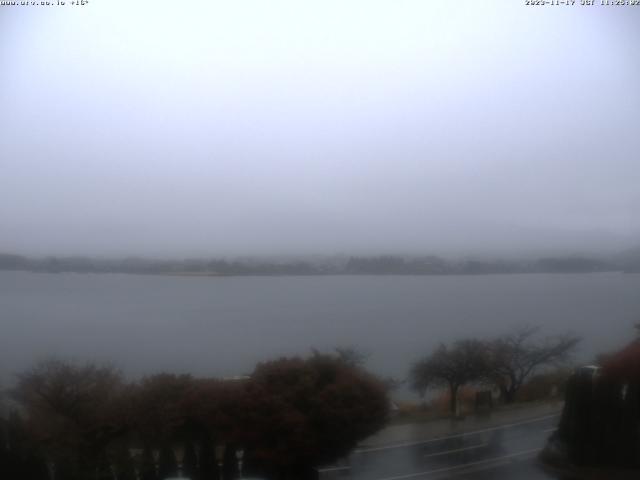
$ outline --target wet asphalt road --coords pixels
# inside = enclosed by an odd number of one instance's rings
[[[542,470],[537,461],[537,456],[556,426],[560,415],[549,415],[535,419],[463,434],[450,435],[439,439],[357,450],[350,456],[347,467],[339,467],[322,472],[320,479],[391,480],[447,479],[449,478],[483,480],[513,479],[524,480],[548,480],[554,478]]]

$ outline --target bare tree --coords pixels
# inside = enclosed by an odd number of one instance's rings
[[[16,387],[13,391],[13,397],[32,415],[46,414],[62,417],[78,425],[86,423],[89,419],[94,420],[95,412],[108,403],[120,390],[122,386],[122,378],[119,371],[109,366],[100,366],[92,364],[79,365],[56,359],[50,359],[38,363],[32,368],[18,376],[18,382]]]
[[[487,344],[479,340],[472,339],[456,341],[450,348],[442,344],[430,355],[415,364],[410,373],[411,387],[423,396],[429,388],[438,388],[444,386],[448,387],[450,395],[450,408],[451,414],[456,415],[458,408],[457,398],[459,389],[466,384],[481,381],[486,378],[489,371],[489,360]]]
[[[99,453],[112,439],[120,435],[123,429],[120,405],[123,382],[119,372],[110,366],[100,366],[93,364],[82,365],[51,359],[39,363],[19,376],[17,384],[12,394],[26,415],[29,430],[50,455],[56,457],[73,458],[74,468],[83,469],[96,460]]]
[[[538,369],[545,366],[559,366],[568,360],[579,342],[580,338],[569,334],[538,340],[533,337],[539,332],[539,327],[525,326],[512,333],[499,338],[490,343],[491,359],[491,376],[500,390],[503,400],[507,403],[512,403],[515,399],[517,393],[527,379]]]
[[[336,354],[341,361],[350,366],[355,367],[363,367],[369,357],[369,354],[356,347],[352,346],[348,346],[344,347],[337,347],[334,349]]]

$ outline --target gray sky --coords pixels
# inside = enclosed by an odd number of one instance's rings
[[[188,255],[347,253],[517,253],[539,251],[610,251],[640,244],[640,54],[640,7],[526,7],[523,1],[246,1],[206,2],[91,0],[86,7],[0,7],[0,250],[31,254]]]

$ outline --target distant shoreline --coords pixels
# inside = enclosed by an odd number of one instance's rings
[[[68,270],[60,271],[23,270],[11,269],[0,269],[0,273],[7,272],[14,272],[49,275],[62,275],[66,274],[85,275],[130,275],[164,277],[218,278],[259,277],[377,277],[448,277],[465,276],[470,277],[493,276],[524,275],[586,275],[609,274],[636,275],[640,274],[636,271],[610,270],[579,272],[581,271],[556,271],[552,272],[544,271],[491,272],[481,273],[364,273],[334,273],[330,272],[324,273],[248,273],[236,274],[212,272],[139,272],[107,271],[74,271]]]
[[[435,256],[393,256],[389,255],[373,256],[314,257],[280,260],[268,258],[209,259],[201,258],[185,259],[113,258],[109,259],[79,256],[34,258],[13,254],[0,254],[0,271],[25,271],[39,273],[110,273],[194,277],[259,276],[316,276],[339,275],[414,276],[479,275],[546,273],[573,274],[578,273],[640,273],[640,256],[606,258],[579,256],[546,257],[533,259],[446,259]]]

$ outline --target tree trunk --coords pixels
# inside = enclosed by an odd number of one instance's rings
[[[516,392],[515,388],[511,387],[507,388],[502,388],[501,394],[503,399],[504,403],[509,404],[511,404],[515,402]]]
[[[499,385],[500,393],[502,401],[506,404],[511,404],[515,402],[517,390],[518,390],[518,385],[513,377],[509,382],[504,382]]]
[[[457,403],[458,397],[458,390],[459,386],[457,385],[450,385],[450,412],[453,417],[456,417],[458,412],[458,401]]]

